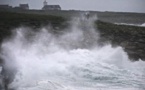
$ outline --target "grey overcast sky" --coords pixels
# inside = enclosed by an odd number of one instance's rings
[[[52,5],[53,4],[59,4],[62,8],[64,10],[85,10],[102,11],[109,11],[126,12],[144,12],[145,14],[145,0],[47,0],[48,4]],[[28,3],[31,9],[41,9],[43,5],[44,0],[0,0],[0,4],[9,4],[13,6],[17,6],[21,3],[22,4]]]

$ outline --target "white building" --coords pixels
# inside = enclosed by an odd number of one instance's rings
[[[61,10],[61,9],[60,5],[48,5],[46,0],[43,2],[44,7],[43,5],[42,11],[43,10]]]

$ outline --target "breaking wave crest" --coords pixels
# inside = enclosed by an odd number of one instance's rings
[[[64,33],[60,35],[56,35],[50,32],[53,30],[50,28],[42,28],[39,32],[34,31],[29,28],[25,28],[23,27],[16,29],[14,34],[12,38],[3,42],[2,47],[1,47],[3,51],[1,55],[4,60],[6,61],[6,65],[10,67],[8,69],[16,71],[14,80],[9,86],[10,90],[12,88],[16,90],[145,90],[145,62],[141,61],[135,62],[131,62],[128,57],[128,56],[124,51],[122,47],[118,47],[114,48],[109,44],[101,47],[98,44],[99,34],[94,27],[93,24],[96,19],[94,17],[89,19],[83,18],[76,18],[71,21],[71,26],[67,29],[66,29]]]

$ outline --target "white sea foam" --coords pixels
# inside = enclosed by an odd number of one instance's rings
[[[141,27],[145,27],[145,23],[140,24],[136,24],[126,23],[114,23],[118,25],[123,25],[136,26]]]
[[[100,47],[97,45],[98,43],[99,34],[95,30],[93,27],[94,18],[89,19],[82,22],[80,18],[76,18],[72,23],[72,27],[69,28],[67,32],[62,35],[56,36],[52,34],[48,30],[44,28],[38,32],[30,32],[31,37],[28,34],[28,28],[19,28],[17,29],[14,37],[6,41],[2,45],[3,53],[3,57],[9,65],[14,65],[17,69],[17,73],[14,80],[8,88],[13,88],[17,90],[145,90],[145,62],[141,61],[135,62],[131,62],[128,58],[127,54],[123,50],[121,47],[112,48],[111,44]]]

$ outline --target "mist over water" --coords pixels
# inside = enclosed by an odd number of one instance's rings
[[[88,19],[83,17],[79,17],[74,19],[70,22],[71,26],[65,30],[62,34],[58,35],[51,33],[52,28],[43,28],[37,32],[29,28],[21,27],[16,29],[13,36],[9,39],[3,42],[1,47],[3,51],[1,55],[4,60],[6,61],[6,65],[10,67],[12,71],[16,71],[15,77],[13,81],[8,87],[17,90],[145,90],[145,62],[141,61],[135,62],[131,62],[128,57],[127,53],[125,53],[122,47],[118,47],[114,48],[109,44],[101,47],[98,45],[99,35],[93,24],[96,19],[95,17]]]

